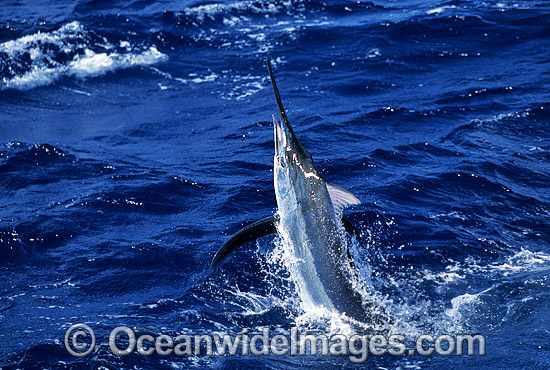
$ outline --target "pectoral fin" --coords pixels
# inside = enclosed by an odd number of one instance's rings
[[[230,238],[217,252],[210,266],[210,271],[212,271],[230,254],[245,244],[249,242],[257,239],[277,232],[276,223],[277,221],[275,216],[269,216],[243,228]]]
[[[270,216],[253,223],[240,230],[227,241],[218,251],[215,255],[211,263],[209,270],[211,272],[230,254],[240,248],[247,243],[268,235],[277,233],[277,229],[276,225],[278,221],[276,216]],[[342,225],[348,233],[354,235],[359,238],[359,233],[349,220],[342,218]]]

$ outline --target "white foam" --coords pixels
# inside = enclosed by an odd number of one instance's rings
[[[11,40],[0,44],[0,52],[4,52],[12,60],[8,61],[16,64],[28,54],[32,62],[30,66],[21,68],[28,70],[10,78],[4,77],[2,81],[5,88],[29,89],[50,84],[64,76],[83,78],[94,77],[118,70],[138,66],[148,66],[166,60],[167,56],[159,51],[155,46],[143,48],[138,52],[132,51],[134,49],[128,41],[119,41],[120,45],[127,51],[123,52],[113,51],[114,46],[103,37],[102,44],[91,45],[90,41],[86,41],[87,30],[78,22],[74,21],[63,26],[57,30],[47,33],[37,32],[36,34],[24,36],[16,40]],[[56,61],[56,53],[74,54],[71,60],[63,63]],[[92,50],[92,48],[102,48],[101,52]]]
[[[242,292],[237,285],[230,291],[234,296],[233,303],[242,310],[241,314],[244,316],[249,316],[260,315],[265,313],[269,311],[274,307],[283,306],[282,302],[275,298],[270,296],[265,296],[261,295],[251,292]]]
[[[84,30],[83,26],[78,21],[73,21],[50,33],[43,33],[39,31],[36,33],[31,35],[27,35],[15,40],[11,40],[0,44],[0,52],[5,52],[10,57],[14,58],[28,51],[33,47],[37,45],[47,43],[59,46],[65,45],[66,40],[78,37],[79,33],[83,32]]]
[[[466,216],[461,213],[457,211],[452,211],[448,213],[441,213],[434,215],[430,215],[428,216],[432,219],[446,218],[455,219],[459,219],[463,221],[466,221]]]
[[[492,268],[498,270],[503,271],[505,275],[507,275],[513,272],[528,271],[533,271],[550,270],[550,255],[545,254],[542,252],[533,252],[527,249],[521,248],[521,250],[510,257],[504,263],[491,265]]]
[[[217,74],[213,73],[212,74],[202,77],[196,77],[191,79],[192,82],[197,84],[200,83],[211,82],[215,80],[219,77]]]
[[[425,270],[422,279],[432,281],[437,284],[444,285],[448,283],[453,283],[464,279],[466,276],[453,272],[444,271],[437,273],[433,273]]]
[[[34,87],[48,85],[61,76],[61,70],[54,68],[44,68],[34,67],[29,71],[20,76],[16,76],[11,79],[4,78],[3,80],[5,87],[10,88],[30,89]]]
[[[198,21],[202,23],[207,16],[212,19],[217,15],[231,14],[231,10],[250,10],[256,13],[275,13],[279,10],[274,4],[266,3],[260,3],[249,1],[238,1],[230,4],[207,4],[185,9],[184,12],[186,15],[195,16]],[[236,17],[232,17],[226,21],[233,25],[241,19]]]
[[[474,294],[467,293],[462,295],[460,295],[451,299],[451,307],[452,308],[445,310],[445,315],[452,320],[453,326],[453,331],[459,331],[464,330],[467,322],[467,318],[476,315],[472,315],[476,307],[480,303],[479,296],[488,290]],[[449,327],[446,328],[448,331]]]
[[[69,64],[68,73],[82,78],[99,75],[118,69],[128,68],[134,66],[141,66],[154,64],[167,59],[166,55],[160,52],[153,46],[139,54],[134,54],[130,53],[126,54],[110,53],[111,54],[103,53],[97,54],[87,49],[84,57],[78,56]]]
[[[444,10],[449,9],[454,9],[457,7],[454,5],[448,5],[450,6],[445,6],[439,7],[426,11],[426,14],[430,15],[433,14],[439,14],[443,12]]]

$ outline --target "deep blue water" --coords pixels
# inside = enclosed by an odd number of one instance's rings
[[[207,1],[73,1],[3,1],[0,9],[0,367],[8,369],[123,368],[187,369],[198,368],[236,369],[355,368],[346,357],[170,357],[114,356],[105,341],[110,330],[122,324],[153,333],[239,333],[242,327],[270,327],[285,333],[297,323],[304,329],[329,330],[325,321],[305,318],[295,289],[276,250],[278,237],[266,237],[236,253],[212,276],[207,275],[212,255],[240,226],[276,212],[272,175],[273,143],[271,116],[277,112],[264,61],[270,55],[290,121],[327,180],[350,189],[363,203],[344,212],[363,234],[354,251],[355,261],[377,300],[392,317],[393,332],[411,335],[451,333],[482,334],[487,338],[487,356],[371,357],[363,367],[390,369],[550,369],[550,41],[550,7],[545,1],[247,1],[214,3]],[[99,338],[98,350],[83,360],[70,356],[62,345],[66,328],[80,321],[92,326]]]

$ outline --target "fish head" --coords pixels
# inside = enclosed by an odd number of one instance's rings
[[[321,174],[315,166],[312,156],[309,152],[300,142],[296,136],[285,115],[278,120],[273,116],[274,126],[274,138],[275,146],[274,169],[276,177],[281,178],[287,178],[296,182],[306,182],[311,183],[323,181]]]
[[[324,181],[320,173],[315,166],[311,155],[307,149],[300,143],[293,130],[288,119],[282,103],[269,60],[267,60],[268,69],[279,111],[280,121],[273,116],[274,126],[274,136],[275,148],[274,167],[275,185],[279,187],[279,191],[285,192],[284,189],[296,188],[297,186],[305,190],[310,194],[314,193],[314,187],[324,185]]]

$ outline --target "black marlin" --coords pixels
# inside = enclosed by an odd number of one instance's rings
[[[277,232],[281,235],[283,242],[290,245],[297,261],[293,272],[301,300],[308,306],[320,306],[332,311],[337,311],[362,322],[367,316],[363,308],[361,296],[353,286],[357,283],[356,274],[348,249],[345,231],[357,233],[349,221],[342,218],[343,209],[349,205],[360,204],[359,199],[349,191],[325,181],[319,171],[315,166],[311,155],[297,138],[286,115],[268,58],[267,65],[279,111],[280,121],[273,116],[275,149],[274,164],[274,184],[278,209],[276,215],[258,221],[242,229],[225,243],[215,255],[210,267],[211,271],[229,254],[247,242]]]

